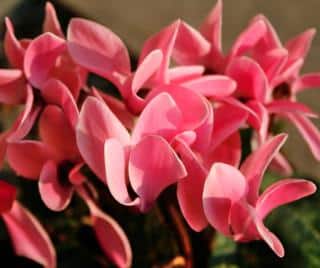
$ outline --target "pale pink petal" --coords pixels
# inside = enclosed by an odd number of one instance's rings
[[[99,75],[111,80],[112,81],[117,84],[123,82],[123,76],[126,76],[130,74],[130,61],[127,49],[119,37],[110,30],[104,26],[88,20],[77,18],[73,18],[70,22],[67,35],[68,37],[68,49],[74,61],[88,70]]]
[[[48,147],[44,144],[40,142],[36,141],[19,141],[21,142],[9,143],[7,147],[7,157],[10,167],[19,175],[31,179],[38,179],[42,168],[45,163],[53,157]]]
[[[307,89],[318,88],[320,87],[320,73],[309,73],[299,77],[297,80],[295,80],[291,87],[293,93],[298,93]]]
[[[121,144],[126,145],[130,144],[130,136],[125,128],[108,107],[105,103],[98,99],[93,97],[88,97],[84,103],[81,110],[77,126],[76,133],[77,144],[82,157],[89,166],[103,182],[106,182],[105,178],[104,155],[104,143],[107,138],[115,138],[119,140]]]
[[[153,136],[146,136],[137,144],[133,147],[130,154],[128,170],[129,174],[129,180],[133,189],[141,199],[141,211],[147,211],[153,204],[161,192],[169,186],[186,176],[187,172],[183,164],[171,147],[164,139],[158,136]]]
[[[58,167],[56,163],[52,161],[47,161],[44,165],[41,171],[38,187],[39,187],[39,192],[42,200],[48,208],[54,211],[61,211],[65,209],[70,203],[73,192],[73,186],[68,182],[68,178],[59,178]],[[61,183],[61,180],[65,180],[64,184]]]
[[[129,187],[127,179],[127,161],[124,147],[120,142],[113,138],[114,139],[107,139],[104,146],[105,166],[107,180],[107,184],[111,194],[120,204],[130,206],[138,206],[140,202],[139,197],[133,198],[131,197],[128,191]]]
[[[269,113],[279,114],[288,113],[296,113],[311,117],[317,117],[317,114],[311,110],[308,106],[303,104],[303,103],[296,102],[284,99],[280,99],[278,100],[274,100],[266,105],[266,107]]]
[[[132,252],[131,248],[130,243],[125,233],[119,224],[111,217],[102,211],[87,194],[79,191],[80,195],[84,199],[90,210],[92,227],[95,233],[97,241],[98,241],[103,252],[117,267],[122,268],[127,268],[131,267],[132,263]]]
[[[187,81],[201,77],[205,70],[204,66],[198,65],[191,65],[189,66],[179,66],[173,67],[168,70],[168,80],[169,80],[171,84],[180,84]]]
[[[16,197],[16,193],[17,191],[15,187],[8,183],[2,180],[0,180],[0,212],[1,214],[10,210]]]
[[[54,67],[57,57],[63,53],[66,48],[66,44],[64,40],[56,36],[51,33],[44,33],[38,37],[33,40],[28,47],[25,54],[24,67],[24,71],[26,76],[28,80],[34,87],[38,88],[42,88],[47,80],[48,80],[51,69]]]
[[[182,84],[183,87],[186,87],[195,91],[205,96],[210,98],[210,97],[214,98],[219,99],[229,96],[235,91],[237,86],[235,82],[233,80],[226,76],[220,75],[206,75],[208,76],[203,76],[199,78],[188,81]]]
[[[43,24],[43,32],[50,32],[62,38],[64,38],[64,34],[63,33],[59,22],[57,16],[54,6],[49,2],[46,2],[45,9],[45,16]]]
[[[228,67],[227,66],[226,74],[236,81],[237,85],[236,96],[241,97],[247,99],[253,99],[264,102],[267,96],[268,84],[267,78],[264,72],[257,62],[247,57],[237,58],[233,59]]]
[[[168,140],[172,139],[177,132],[181,119],[181,113],[174,100],[169,94],[165,93],[161,93],[149,102],[141,114],[136,124],[132,134],[132,143],[134,144],[138,142],[145,136],[150,134],[159,135],[163,137]]]
[[[229,223],[230,211],[233,204],[238,202],[245,196],[247,189],[247,184],[246,180],[239,170],[229,165],[221,163],[217,163],[213,165],[205,182],[203,194],[203,205],[205,214],[210,224],[220,232],[226,235],[230,235]]]
[[[260,219],[263,219],[274,209],[285,204],[287,204],[312,194],[316,191],[316,185],[309,181],[301,179],[284,179],[277,182],[268,187],[259,198],[257,202],[256,207],[257,214]]]
[[[73,160],[77,160],[80,156],[77,147],[74,128],[70,124],[63,110],[55,105],[47,105],[43,111],[40,117],[38,127],[39,125],[39,134],[41,139],[46,145],[50,147],[51,151],[56,155],[56,159],[64,160],[66,159]]]
[[[295,114],[291,113],[292,114],[286,114],[286,115],[289,119],[297,128],[308,145],[314,157],[319,161],[320,161],[320,132],[317,128],[312,122],[312,121],[305,116],[299,114]]]
[[[188,146],[188,145],[180,141],[176,147],[175,145],[175,150],[179,155],[182,161],[185,166],[187,172],[187,176],[177,183],[177,196],[180,208],[183,215],[186,220],[192,229],[196,231],[200,231],[205,228],[208,223],[204,214],[202,202],[202,196],[204,184],[206,177],[207,173],[195,155]]]
[[[181,22],[179,20],[174,22],[149,38],[144,44],[139,57],[139,63],[141,63],[148,54],[152,51],[156,49],[161,49],[163,56],[163,60],[159,69],[154,78],[154,82],[162,82],[167,83],[168,81],[167,69],[169,68],[170,60],[172,52],[180,25]]]
[[[24,256],[33,260],[41,264],[46,268],[56,268],[56,253],[52,243],[48,235],[45,230],[38,221],[28,210],[23,207],[16,201],[13,205],[12,209],[8,212],[3,214],[2,216],[7,228],[11,238],[13,245],[13,247],[17,255]]]
[[[16,39],[13,26],[9,18],[7,16],[5,19],[6,31],[4,39],[4,48],[6,56],[7,57],[9,62],[12,67],[22,69],[23,65],[25,50],[20,42]]]
[[[0,102],[6,104],[18,104],[24,102],[26,97],[26,82],[23,74],[21,70],[15,69],[0,69]]]
[[[289,176],[293,173],[293,169],[291,165],[283,154],[279,153],[277,153],[274,157],[270,164],[270,170],[272,170],[272,171],[282,175],[283,176]]]
[[[54,79],[50,79],[45,84],[41,91],[42,95],[42,96],[47,103],[48,104],[54,104],[60,106],[63,110],[67,119],[68,119],[70,123],[74,128],[78,120],[79,114],[79,113],[76,102],[70,91],[68,89],[65,84],[64,85],[61,81]]]
[[[179,28],[178,34],[174,44],[173,57],[176,62],[180,65],[184,65],[201,64],[206,56],[209,54],[211,46],[209,42],[196,30],[185,22],[181,22]]]
[[[250,204],[254,205],[258,197],[260,185],[265,171],[273,158],[279,151],[282,146],[287,138],[287,134],[280,134],[270,139],[259,147],[259,148],[246,158],[242,165],[240,170],[245,176],[249,186],[248,190],[247,199]]]
[[[267,28],[266,24],[263,19],[259,19],[252,22],[238,37],[234,43],[230,51],[229,58],[231,59],[234,57],[243,55],[255,46],[259,41],[265,34],[267,30]]]

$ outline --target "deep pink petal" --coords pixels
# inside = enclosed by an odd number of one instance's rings
[[[0,212],[1,214],[10,210],[16,197],[16,193],[17,191],[15,187],[8,183],[2,180],[0,180]]]
[[[130,61],[127,49],[119,37],[106,27],[97,23],[88,20],[77,18],[75,18],[70,21],[67,34],[68,38],[68,49],[74,61],[88,70],[99,75],[109,79],[117,84],[122,83],[123,81],[123,76],[127,76],[130,72]]]
[[[120,204],[124,205],[135,206],[139,205],[140,201],[138,197],[134,199],[131,197],[128,191],[129,187],[127,177],[127,165],[128,163],[126,157],[125,149],[121,143],[115,139],[107,139],[104,146],[105,165],[107,181],[107,184],[111,194]]]
[[[292,90],[294,94],[298,93],[307,89],[318,88],[320,87],[320,73],[309,73],[299,77],[297,80],[295,80],[291,87]]]
[[[39,122],[39,134],[41,139],[45,144],[49,146],[52,152],[56,155],[57,159],[66,160],[66,159],[73,160],[77,160],[80,156],[77,147],[74,128],[70,124],[63,110],[57,106],[51,105],[47,105],[43,111],[40,117]]]
[[[20,42],[16,39],[13,26],[9,18],[7,16],[5,19],[6,31],[4,39],[4,48],[6,56],[7,57],[10,64],[12,67],[22,69],[23,65],[25,50]]]
[[[209,97],[220,99],[231,95],[236,89],[237,84],[233,80],[226,76],[218,75],[206,75],[208,76],[203,76],[199,78],[188,81],[182,84],[183,86],[193,90],[205,96],[211,98]]]
[[[230,211],[233,204],[238,202],[245,196],[247,189],[247,184],[246,180],[239,170],[229,165],[221,163],[215,163],[212,167],[207,178],[204,186],[203,197],[203,205],[205,214],[210,224],[220,232],[226,235],[230,235],[229,223]]]
[[[43,24],[43,32],[50,32],[62,38],[64,38],[64,34],[63,33],[59,22],[57,16],[54,6],[49,2],[47,2],[45,6],[45,16]]]
[[[145,211],[149,209],[162,191],[169,186],[187,175],[186,169],[181,161],[168,143],[162,138],[158,136],[153,136],[146,136],[137,144],[133,147],[130,154],[128,170],[129,174],[129,179],[133,189],[141,199],[141,211]]]
[[[145,136],[150,134],[159,135],[169,140],[176,134],[179,127],[180,122],[181,118],[181,113],[174,100],[169,94],[165,93],[161,93],[149,102],[141,114],[136,124],[132,134],[132,143],[134,144],[138,142]]]
[[[199,160],[189,147],[183,141],[179,141],[177,146],[175,146],[175,150],[179,155],[185,167],[187,172],[187,176],[183,179],[178,182],[177,187],[177,196],[180,208],[183,215],[186,220],[192,229],[196,231],[201,231],[208,223],[204,213],[202,201],[202,196],[204,184],[206,177],[207,173],[201,164]]]
[[[168,70],[172,52],[180,25],[181,22],[179,20],[174,22],[149,38],[144,44],[140,54],[139,63],[141,63],[148,54],[152,51],[156,49],[161,49],[163,56],[163,60],[158,72],[154,78],[154,82],[162,82],[167,83],[168,81],[167,68]]]
[[[113,218],[102,211],[87,194],[82,191],[81,196],[85,201],[89,208],[91,216],[92,227],[95,233],[97,241],[98,241],[103,252],[117,267],[122,268],[127,268],[131,267],[132,263],[132,252],[131,248],[130,243],[125,233],[121,227]]]
[[[264,72],[257,62],[247,57],[237,58],[232,60],[230,64],[227,68],[226,73],[229,76],[237,82],[237,89],[235,94],[239,97],[253,99],[264,102],[267,96],[268,84],[267,78]]]
[[[287,204],[313,194],[316,190],[316,185],[309,181],[301,179],[283,179],[273,184],[267,188],[259,198],[257,202],[256,207],[257,214],[260,219],[264,219],[272,210],[282,205]]]
[[[47,80],[48,80],[51,69],[54,67],[57,57],[63,53],[66,49],[66,45],[64,40],[56,36],[51,33],[45,33],[34,39],[28,47],[25,54],[24,67],[24,71],[27,78],[32,85],[37,88],[42,88]]]
[[[267,109],[268,109],[269,113],[279,114],[288,113],[296,113],[311,117],[317,117],[317,114],[314,112],[307,106],[302,103],[292,101],[283,99],[278,99],[280,100],[274,100],[266,105]]]
[[[84,103],[81,110],[77,126],[76,133],[77,144],[80,152],[84,160],[95,173],[101,179],[105,182],[104,152],[104,144],[106,139],[111,138],[115,138],[119,140],[121,144],[126,145],[130,144],[130,136],[125,128],[108,107],[105,103],[98,99],[93,97],[88,97]]]
[[[19,175],[31,179],[38,179],[43,166],[48,160],[52,159],[52,155],[48,147],[43,143],[36,141],[19,141],[21,142],[9,143],[7,147],[7,157],[10,167]]]
[[[0,69],[0,102],[6,104],[17,104],[21,103],[25,101],[26,95],[26,82],[23,74],[21,70],[15,69],[9,70],[11,69]]]
[[[245,176],[249,186],[248,190],[247,199],[250,204],[254,205],[258,198],[259,190],[260,186],[264,173],[274,156],[277,154],[287,138],[287,134],[280,134],[270,139],[259,147],[259,148],[246,158],[242,165],[240,170]]]
[[[52,161],[47,161],[44,165],[41,171],[39,182],[38,187],[39,185],[39,192],[42,200],[48,208],[54,211],[61,211],[65,209],[70,203],[73,192],[73,186],[68,182],[68,178],[59,178],[58,169],[56,163]],[[61,182],[61,180],[66,180],[64,185]]]
[[[196,30],[185,22],[181,22],[179,28],[178,34],[174,44],[173,57],[176,62],[180,65],[184,65],[201,64],[210,51],[211,46],[209,42]]]
[[[286,115],[290,120],[297,128],[308,145],[314,157],[319,161],[320,161],[320,132],[317,128],[312,122],[312,121],[305,116],[298,114],[288,114]]]
[[[12,241],[14,249],[17,255],[24,256],[33,260],[41,264],[46,268],[56,268],[56,255],[55,250],[51,241],[48,235],[44,229],[37,220],[28,210],[23,207],[16,201],[13,205],[12,209],[8,212],[3,214],[3,218],[6,225]]]

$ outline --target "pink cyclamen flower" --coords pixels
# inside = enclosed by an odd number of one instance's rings
[[[275,208],[299,199],[309,195],[316,191],[316,186],[310,181],[299,179],[284,179],[271,185],[260,195],[259,190],[264,173],[272,159],[286,139],[286,135],[281,134],[269,140],[249,156],[242,165],[240,171],[233,167],[222,163],[217,163],[213,165],[208,176],[204,187],[203,198],[203,203],[205,214],[210,224],[220,232],[229,237],[237,241],[243,242],[263,239],[275,253],[280,257],[284,257],[284,250],[282,244],[276,236],[264,226],[263,221],[268,214]]]

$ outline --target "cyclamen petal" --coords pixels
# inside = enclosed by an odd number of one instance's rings
[[[62,38],[64,38],[64,34],[63,33],[59,22],[57,16],[54,6],[49,2],[47,2],[45,6],[45,16],[43,24],[43,32],[50,32]]]
[[[15,187],[8,183],[2,180],[0,180],[0,214],[1,214],[10,210],[16,197],[16,193],[17,191]]]
[[[26,95],[26,82],[23,74],[21,70],[15,69],[10,70],[4,69],[0,69],[0,102],[6,104],[17,104],[21,103],[25,101]]]
[[[9,212],[2,214],[3,219],[6,225],[12,241],[14,249],[17,255],[24,256],[33,260],[44,266],[46,268],[56,268],[56,253],[52,243],[48,235],[44,229],[33,215],[26,209],[16,201],[15,201],[12,208]]]

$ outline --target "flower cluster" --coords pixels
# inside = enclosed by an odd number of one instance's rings
[[[155,203],[162,192],[169,187],[175,187],[180,210],[189,226],[199,232],[209,225],[237,242],[264,240],[277,255],[283,257],[284,251],[281,241],[262,223],[266,216],[275,208],[312,194],[317,188],[308,180],[291,178],[280,180],[270,186],[260,195],[259,191],[264,173],[269,166],[287,177],[292,173],[292,168],[280,150],[287,137],[285,133],[275,133],[274,126],[278,119],[287,119],[297,127],[316,159],[320,161],[320,133],[309,119],[317,116],[309,107],[297,101],[296,95],[302,91],[320,85],[320,73],[299,74],[315,31],[311,29],[282,44],[270,22],[262,15],[256,16],[236,39],[228,53],[223,54],[221,42],[222,2],[219,0],[198,31],[179,19],[149,38],[143,45],[136,69],[132,70],[128,51],[120,38],[107,28],[89,20],[75,18],[70,21],[66,37],[61,29],[52,5],[47,2],[42,34],[33,40],[16,38],[11,20],[7,17],[4,44],[5,53],[12,69],[0,69],[0,103],[14,105],[24,105],[24,109],[9,129],[0,136],[1,163],[5,159],[14,172],[24,178],[37,181],[40,195],[46,206],[53,211],[62,211],[67,207],[74,193],[80,196],[88,206],[97,238],[105,254],[119,267],[130,267],[132,255],[128,239],[119,225],[99,208],[91,178],[82,172],[86,164],[120,205],[132,207],[141,212],[147,212]],[[24,255],[48,267],[56,267],[55,252],[48,236],[33,216],[16,201],[14,187],[0,181],[0,211],[9,231],[17,254]],[[121,95],[117,98],[87,84],[88,73],[96,74],[114,85]],[[240,134],[245,128],[251,131],[252,153],[244,159]],[[28,134],[36,128],[38,139],[30,139]]]

